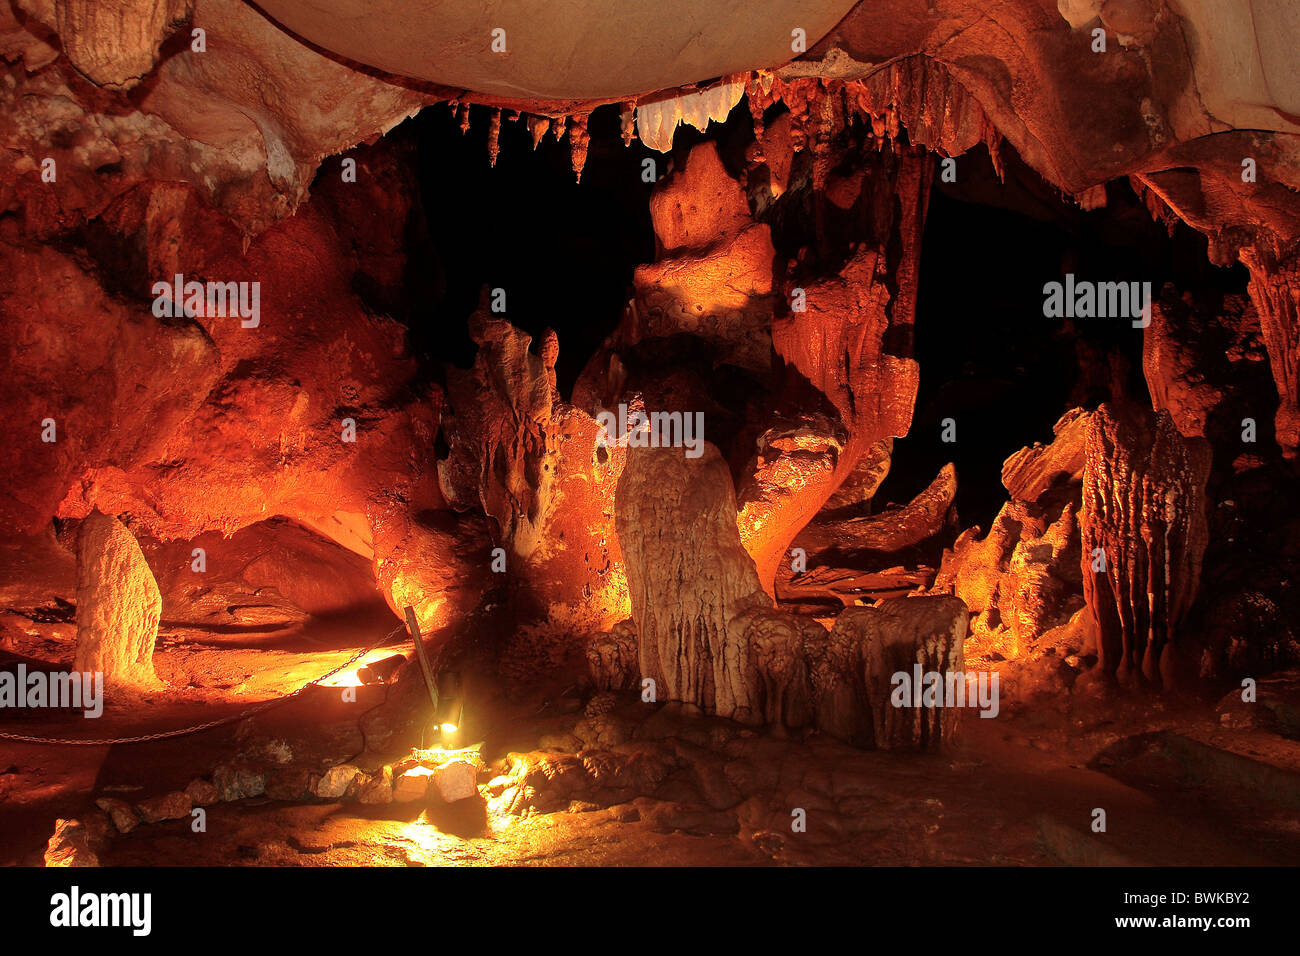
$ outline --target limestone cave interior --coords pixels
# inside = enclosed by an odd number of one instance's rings
[[[1300,863],[1300,472],[1300,6],[1271,0],[669,0],[662,4],[397,0],[0,0],[0,405],[0,863],[10,866],[1274,866]]]

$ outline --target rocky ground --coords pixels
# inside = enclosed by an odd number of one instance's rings
[[[422,799],[395,800],[385,765],[400,773],[402,754],[352,756],[361,780],[337,798],[314,797],[312,768],[341,761],[364,748],[355,717],[384,699],[384,687],[360,687],[355,703],[344,703],[338,688],[319,688],[269,714],[190,737],[109,748],[0,746],[0,858],[7,864],[40,864],[58,817],[85,823],[101,865],[1033,865],[1076,864],[1250,865],[1300,862],[1300,743],[1270,727],[1241,726],[1239,715],[1152,698],[1137,704],[1009,710],[990,721],[966,714],[954,745],[940,755],[861,751],[821,736],[792,740],[717,719],[684,716],[675,706],[644,704],[633,694],[537,701],[492,716],[493,731],[460,754],[433,754],[434,762],[466,755],[478,766],[476,795],[447,804],[432,787]],[[98,722],[96,733],[148,732],[235,710],[233,693],[223,708],[168,693]],[[95,801],[177,819],[136,822],[119,834]],[[206,809],[205,832],[194,832],[189,800],[169,811],[166,798],[187,788]],[[283,651],[232,649],[220,652],[250,667]],[[240,797],[232,767],[251,767],[260,784]],[[70,718],[40,733],[77,732],[87,722]],[[1096,807],[1107,811],[1106,833],[1090,831]],[[219,785],[201,796],[192,781],[212,778]]]

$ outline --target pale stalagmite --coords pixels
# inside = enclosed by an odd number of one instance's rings
[[[753,562],[742,546],[735,523],[736,505],[730,474],[716,448],[706,444],[701,458],[687,459],[682,448],[632,448],[617,490],[616,520],[627,568],[633,620],[638,638],[641,676],[655,679],[659,698],[687,702],[707,713],[730,717],[747,703],[747,686],[737,653],[726,653],[730,618],[754,606],[770,603],[761,589]]]
[[[76,671],[103,673],[106,687],[143,689],[157,684],[152,658],[162,605],[161,596],[152,573],[133,535],[117,518],[94,511],[85,519],[80,531],[78,558]]]

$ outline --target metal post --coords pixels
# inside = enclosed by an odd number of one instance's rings
[[[435,679],[423,643],[418,623],[413,608],[408,605],[405,609],[405,615],[408,629],[413,639],[416,654],[433,707],[435,719],[437,714],[438,702],[438,696]]]

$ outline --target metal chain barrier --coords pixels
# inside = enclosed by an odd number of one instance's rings
[[[15,734],[0,731],[0,739],[31,743],[77,746],[105,746],[146,742],[188,735],[239,721],[263,712],[292,700],[308,689],[330,678],[359,660],[372,650],[385,644],[392,638],[406,629],[404,625],[399,625],[386,635],[357,653],[351,658],[315,680],[308,683],[285,696],[256,704],[236,714],[179,729],[131,737],[95,739],[40,737]]]

